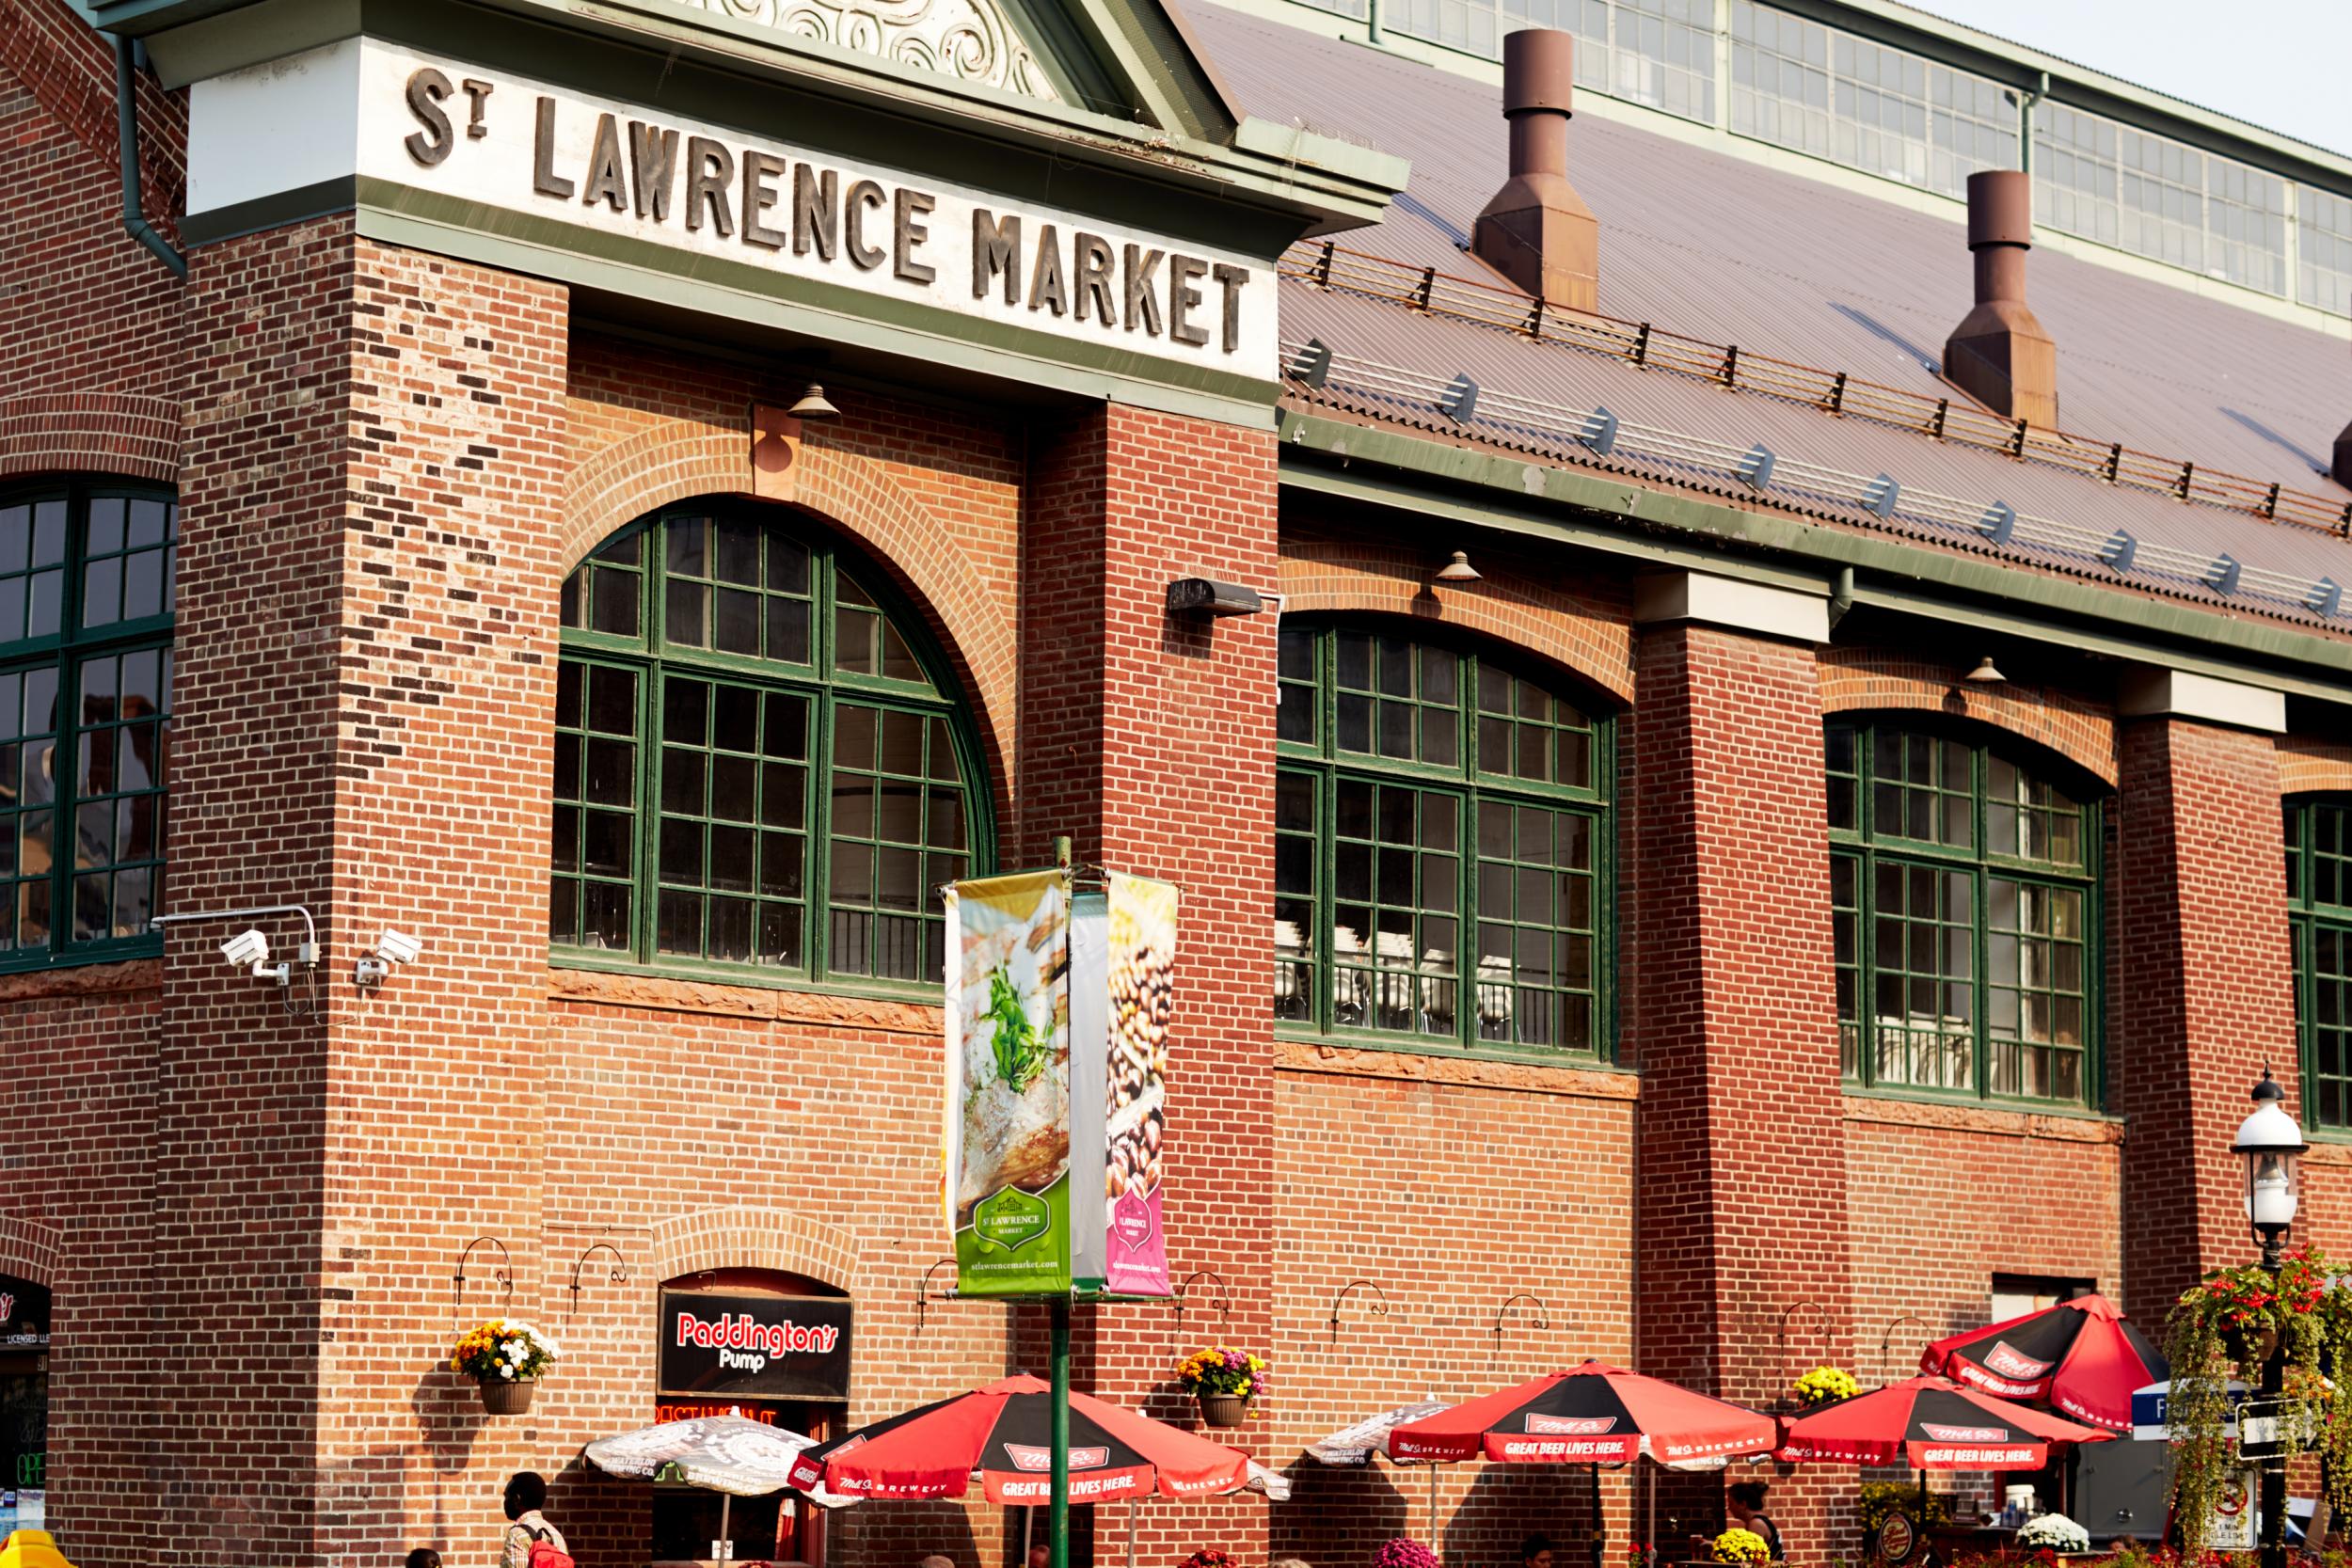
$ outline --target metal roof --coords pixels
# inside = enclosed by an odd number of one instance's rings
[[[1550,420],[1604,404],[1622,420],[1741,451],[1761,442],[1782,461],[1869,477],[2053,521],[2070,535],[2143,541],[2136,570],[2121,576],[2098,558],[2007,542],[1954,537],[1949,527],[1861,509],[1860,499],[1809,492],[1806,509],[2117,582],[2352,631],[2352,604],[2323,624],[2286,585],[2352,582],[2352,543],[2314,529],[2280,523],[1810,406],[1381,299],[1371,290],[1322,289],[1294,276],[1282,284],[1284,339],[1320,339],[1339,358],[1322,397],[1364,413],[1544,451],[1555,446],[1530,418],[1459,426],[1430,404],[1349,378],[1348,366],[1391,366],[1441,380],[1467,372],[1491,410],[1499,394],[1535,402]],[[1934,372],[1944,338],[1971,304],[1971,270],[1958,202],[1947,219],[1626,125],[1583,116],[1571,129],[1571,177],[1602,221],[1600,307],[1609,315],[1881,384],[1922,399],[1964,401]],[[2028,298],[2058,345],[2061,423],[2068,430],[2306,492],[2319,508],[2352,504],[2352,495],[2324,476],[2327,452],[2352,410],[2352,356],[2344,339],[2046,249],[2029,261]],[[1190,8],[1200,38],[1250,113],[1359,136],[1413,162],[1412,182],[1377,227],[1346,235],[1347,248],[1457,277],[1488,276],[1462,248],[1473,215],[1504,176],[1505,141],[1497,88],[1412,61],[1206,4]],[[2185,564],[2226,557],[2242,570],[2225,594]],[[1561,460],[1596,460],[1571,439]],[[1781,501],[1785,483],[1744,494]],[[1722,484],[1681,465],[1680,480]]]

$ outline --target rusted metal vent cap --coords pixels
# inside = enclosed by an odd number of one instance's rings
[[[2018,170],[1989,170],[1969,175],[1967,182],[1968,214],[1968,244],[1971,248],[1986,245],[2031,245],[2032,203],[2029,175]]]
[[[1556,29],[1525,28],[1507,34],[1503,41],[1504,91],[1503,112],[1506,116],[1520,112],[1548,110],[1572,114],[1571,96],[1575,72],[1573,34]]]

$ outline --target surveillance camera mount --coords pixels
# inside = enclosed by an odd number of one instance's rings
[[[314,920],[305,906],[277,905],[167,913],[151,918],[150,928],[159,930],[169,925],[249,919],[267,915],[293,914],[301,917],[306,934],[292,961],[268,962],[264,958],[250,964],[253,978],[274,982],[282,989],[288,1012],[305,1017],[316,1014],[318,1004],[316,973],[320,952]],[[296,963],[310,981],[308,1004],[297,1006],[292,987]]]

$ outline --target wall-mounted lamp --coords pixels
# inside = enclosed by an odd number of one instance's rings
[[[1435,574],[1434,580],[1440,583],[1467,583],[1481,580],[1481,574],[1470,564],[1465,551],[1458,550],[1452,553],[1451,561]]]
[[[373,953],[358,959],[353,983],[364,989],[372,989],[381,985],[394,967],[413,962],[420,955],[421,948],[421,941],[393,928],[385,927]]]
[[[1963,678],[1965,683],[1984,685],[2006,684],[2007,678],[1997,668],[1992,657],[1988,655],[1980,658],[1979,664]]]
[[[819,383],[812,382],[794,404],[789,406],[787,413],[793,417],[804,420],[823,420],[840,418],[840,410],[827,399]]]
[[[1167,610],[1172,615],[1205,614],[1212,617],[1259,614],[1265,608],[1263,596],[1248,586],[1201,578],[1188,578],[1171,581],[1167,588]]]

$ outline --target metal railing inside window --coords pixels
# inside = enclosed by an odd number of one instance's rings
[[[1850,1081],[1876,1086],[2082,1103],[2093,1093],[2097,981],[2093,937],[2092,807],[2003,754],[1963,737],[1883,723],[1830,725],[1826,733],[1834,956],[1842,1069]]]
[[[1531,675],[1476,654],[1392,633],[1291,625],[1280,632],[1273,1004],[1276,1020],[1337,1035],[1368,1035],[1457,1046],[1495,1045],[1599,1052],[1606,1037],[1607,725]]]

